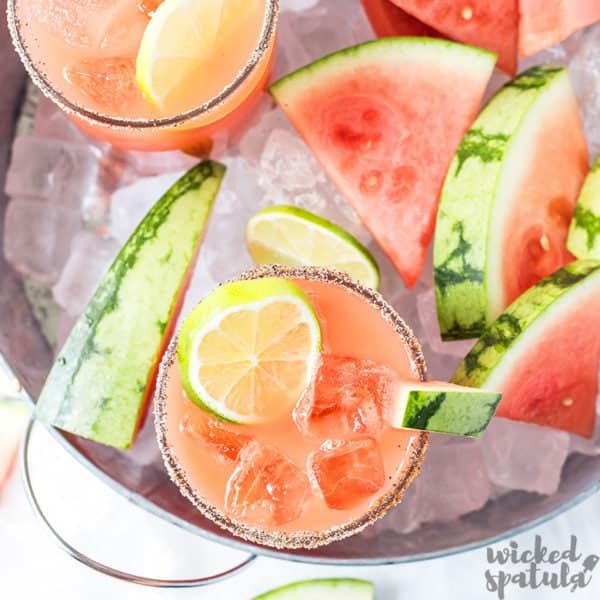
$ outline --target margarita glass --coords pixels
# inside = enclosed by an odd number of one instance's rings
[[[321,364],[314,385],[293,409],[271,423],[238,426],[218,419],[193,403],[183,391],[181,365],[177,357],[177,337],[173,340],[163,360],[159,376],[155,408],[157,434],[167,471],[182,493],[205,515],[232,533],[253,542],[283,548],[316,547],[356,534],[397,504],[419,470],[427,442],[427,433],[389,427],[378,411],[373,385],[379,369],[388,369],[403,380],[424,380],[425,365],[419,344],[406,324],[378,293],[335,271],[314,267],[297,268],[267,265],[242,275],[242,280],[279,277],[296,283],[309,299],[320,323],[323,339]],[[329,407],[321,414],[315,410],[324,397],[345,385],[360,402],[355,408]],[[336,362],[361,370],[358,376],[341,382]],[[280,497],[275,490],[272,498],[254,497],[257,488],[265,483],[267,489],[284,485]],[[306,397],[313,408],[306,410]]]
[[[124,149],[147,150],[163,150],[180,149],[198,155],[208,155],[218,136],[234,136],[251,118],[261,92],[267,84],[272,63],[279,4],[278,0],[223,0],[223,11],[229,10],[230,19],[218,29],[215,42],[197,62],[201,76],[184,79],[167,107],[158,107],[148,100],[136,83],[136,56],[151,16],[162,0],[87,0],[80,2],[65,0],[7,0],[7,18],[14,46],[34,83],[88,134]],[[244,11],[236,16],[240,5]]]

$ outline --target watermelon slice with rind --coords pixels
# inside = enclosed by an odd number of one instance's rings
[[[484,109],[464,138],[450,167],[442,192],[436,228],[434,251],[434,269],[438,315],[442,339],[474,338],[526,289],[573,259],[565,247],[568,229],[578,195],[588,169],[588,153],[577,103],[565,69],[548,65],[528,70],[499,91]]]
[[[572,263],[557,271],[524,293],[488,328],[458,368],[452,380],[457,384],[502,392],[502,399],[495,416],[552,427],[588,437],[592,436],[595,426],[600,354],[600,261],[580,260]]]
[[[449,38],[459,42],[473,45],[488,49],[498,55],[498,66],[509,74],[515,75],[517,67],[518,12],[517,0],[481,0],[473,2],[461,2],[445,0],[391,0],[394,4]]]
[[[294,72],[272,85],[271,92],[282,109],[322,163],[326,171],[386,253],[409,288],[414,285],[420,274],[433,233],[439,193],[452,156],[476,113],[494,65],[494,55],[486,51],[438,39],[408,37],[404,38],[385,38],[346,49],[325,57]]]
[[[600,20],[600,0],[519,0],[520,19],[519,24],[519,52],[521,56],[530,56],[543,49],[559,43],[576,31],[594,23]]]

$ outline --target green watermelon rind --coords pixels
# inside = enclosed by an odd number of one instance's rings
[[[489,391],[473,390],[432,389],[427,390],[420,386],[420,388],[408,391],[406,406],[402,420],[398,425],[403,428],[413,429],[472,437],[479,437],[483,434],[490,422],[501,399],[501,394]]]
[[[315,579],[293,582],[254,597],[253,600],[374,600],[374,587],[371,581],[349,578],[329,578],[327,579]]]
[[[578,260],[565,266],[529,289],[518,298],[488,327],[475,345],[458,367],[452,379],[453,383],[464,386],[495,390],[504,388],[502,384],[511,376],[512,366],[522,358],[526,358],[530,347],[539,343],[543,338],[546,325],[561,317],[563,311],[579,301],[579,293],[585,294],[589,286],[596,290],[600,285],[600,261]],[[557,344],[557,339],[548,342]]]
[[[340,62],[347,62],[355,64],[362,59],[370,63],[379,51],[384,59],[393,50],[392,56],[397,56],[396,52],[404,47],[406,52],[412,52],[417,56],[424,51],[434,51],[447,60],[451,54],[461,55],[473,61],[472,68],[476,68],[475,62],[479,61],[483,69],[489,68],[490,63],[495,63],[496,54],[484,49],[437,38],[417,37],[405,36],[407,37],[389,37],[369,41],[334,52],[312,62],[288,74],[272,84],[268,89],[280,105],[285,105],[286,97],[295,90],[302,91],[314,85],[315,75],[322,77],[327,76],[327,71],[331,70],[332,74],[339,74],[341,70]]]
[[[129,448],[135,435],[146,395],[150,376],[156,364],[157,356],[191,263],[195,255],[226,168],[214,161],[204,161],[184,174],[158,201],[144,218],[124,246],[104,277],[64,345],[49,374],[36,407],[36,416],[52,425],[95,441],[120,448]]]
[[[567,247],[572,254],[581,259],[591,259],[600,260],[600,154],[595,160],[581,190],[570,227],[567,242]]]
[[[487,104],[463,139],[451,164],[443,186],[437,219],[434,242],[434,274],[437,310],[442,340],[468,339],[478,337],[488,323],[496,317],[498,311],[490,302],[491,273],[488,265],[490,258],[489,244],[491,228],[498,226],[492,222],[494,204],[500,190],[503,178],[512,176],[505,167],[508,157],[519,152],[521,142],[519,132],[524,129],[529,116],[535,112],[535,105],[553,86],[568,77],[565,68],[546,65],[530,69],[502,88]]]

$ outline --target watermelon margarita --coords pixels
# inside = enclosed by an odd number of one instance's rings
[[[313,385],[294,407],[274,421],[262,424],[233,425],[213,416],[188,398],[182,386],[182,365],[173,342],[163,362],[158,382],[156,417],[158,437],[168,471],[180,490],[208,517],[235,534],[255,542],[280,547],[314,547],[354,534],[395,506],[418,471],[426,448],[427,434],[411,430],[390,428],[385,417],[385,403],[395,378],[417,382],[424,378],[425,366],[420,347],[407,326],[381,296],[342,275],[315,267],[295,268],[267,266],[248,273],[245,279],[259,279],[283,275],[297,284],[310,300],[321,325],[322,343],[321,361]]]
[[[218,0],[211,4],[173,0],[89,0],[77,2],[69,0],[8,0],[8,19],[15,47],[35,83],[88,133],[122,147],[143,150],[184,149],[201,153],[209,149],[215,133],[236,131],[243,123],[267,81],[273,52],[279,0]]]

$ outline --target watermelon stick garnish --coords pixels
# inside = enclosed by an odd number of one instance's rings
[[[501,394],[485,390],[481,390],[440,382],[427,382],[401,381],[394,384],[391,409],[389,418],[392,426],[396,428],[405,428],[472,437],[480,437],[489,424],[501,399]]]

